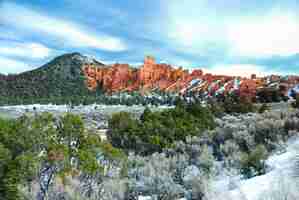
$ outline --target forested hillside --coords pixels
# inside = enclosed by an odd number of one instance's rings
[[[66,54],[56,58],[47,64],[37,69],[16,75],[0,76],[0,105],[13,104],[51,103],[55,103],[62,104],[79,101],[83,103],[84,97],[95,96],[97,92],[91,92],[85,87],[84,80],[85,80],[81,69],[85,58],[78,53],[74,53],[70,54]]]

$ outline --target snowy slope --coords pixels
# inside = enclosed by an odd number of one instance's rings
[[[228,180],[215,183],[215,185],[218,189],[221,188],[222,192],[217,192],[218,194],[212,199],[219,199],[221,195],[223,197],[220,199],[243,200],[248,200],[275,199],[271,196],[275,195],[276,199],[282,199],[277,195],[282,195],[293,196],[286,199],[295,199],[299,198],[299,194],[297,197],[292,197],[295,195],[291,192],[297,190],[291,187],[296,187],[293,177],[293,172],[296,156],[296,154],[298,159],[299,137],[290,141],[286,152],[279,155],[272,156],[267,160],[270,170],[267,174],[260,176],[255,177],[248,180],[243,180],[238,183],[238,187],[232,190],[228,190],[229,186],[229,178]]]

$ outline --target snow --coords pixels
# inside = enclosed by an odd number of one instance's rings
[[[149,196],[140,196],[139,195],[138,200],[154,200],[158,198],[153,198]],[[181,199],[177,199],[180,200],[186,200],[186,198],[179,198]]]
[[[269,193],[273,187],[281,182],[282,178],[286,178],[291,177],[291,174],[296,156],[298,156],[299,138],[293,138],[288,145],[287,151],[284,153],[271,156],[266,162],[270,169],[270,171],[264,175],[259,176],[246,180],[242,180],[238,183],[238,187],[233,189],[234,190],[229,190],[230,181],[228,177],[214,183],[214,187],[220,194],[219,190],[222,189],[222,195],[224,194],[230,197],[227,199],[236,200],[244,200],[242,199],[251,200],[260,200],[262,196]],[[240,179],[237,177],[233,177],[237,180]],[[219,194],[215,199],[219,198]]]
[[[294,92],[298,94],[299,92],[299,84],[294,87],[290,89],[289,88],[288,95],[289,97],[293,97],[291,96],[292,92]]]
[[[199,83],[200,84],[202,80],[200,79],[194,79],[190,81],[189,85],[192,86]]]
[[[69,105],[59,105],[49,104],[45,105],[37,104],[34,104],[30,105],[24,105],[8,106],[4,106],[0,107],[0,109],[5,110],[10,110],[23,111],[27,110],[31,111],[35,109],[35,110],[39,112],[48,111],[55,111],[66,112],[70,110],[71,109]],[[105,108],[112,109],[119,109],[121,110],[129,108],[127,106],[119,105],[108,105],[90,104],[92,105],[81,106],[83,105],[73,107],[72,110],[79,110],[83,112],[86,111],[90,111],[95,110],[96,107],[100,109],[107,109]],[[141,107],[137,105],[136,105],[129,107],[131,108],[136,108]]]
[[[30,114],[47,112],[52,113],[55,115],[60,115],[69,112],[80,115],[93,114],[100,114],[104,116],[109,116],[114,113],[119,112],[125,111],[133,113],[142,113],[145,107],[140,105],[127,106],[125,105],[108,105],[98,104],[84,105],[76,106],[72,107],[68,105],[63,105],[47,104],[43,105],[39,104],[34,104],[30,105],[24,105],[8,106],[4,106],[0,107],[0,116],[4,115],[5,116],[11,118],[18,118],[26,113],[30,113]],[[173,107],[172,106],[168,106],[160,106],[156,107],[152,106],[149,106],[151,110],[161,110]]]
[[[150,200],[153,199],[149,196],[140,196],[139,195],[138,200]]]

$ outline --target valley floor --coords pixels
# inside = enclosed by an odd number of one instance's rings
[[[226,115],[216,119],[216,129],[206,131],[204,135],[196,137],[190,137],[190,141],[186,139],[185,143],[176,142],[172,150],[173,156],[166,156],[166,151],[145,156],[128,154],[126,160],[126,176],[122,176],[121,171],[124,163],[107,159],[100,154],[98,160],[104,166],[101,178],[102,183],[88,182],[81,182],[77,179],[70,179],[68,195],[78,192],[78,196],[84,191],[86,184],[91,191],[96,191],[101,197],[102,193],[108,196],[105,200],[112,200],[118,194],[117,200],[121,200],[125,193],[125,188],[129,185],[135,192],[143,192],[143,196],[139,196],[137,200],[156,200],[157,194],[169,193],[169,195],[180,196],[180,200],[194,199],[186,197],[199,187],[203,187],[199,193],[205,192],[205,200],[298,200],[299,171],[296,177],[295,165],[299,163],[299,128],[298,112],[290,107],[288,103],[269,104],[271,111],[263,113],[250,113],[239,115]],[[112,115],[124,111],[130,113],[139,118],[145,110],[145,106],[120,106],[93,105],[72,107],[65,105],[39,105],[24,105],[0,107],[0,118],[17,118],[25,114],[32,116],[48,111],[58,118],[67,113],[71,113],[82,117],[86,129],[90,129],[105,139],[108,126],[108,120]],[[240,140],[245,142],[251,151],[259,145],[253,140],[261,134],[270,138],[274,136],[278,138],[273,141],[275,151],[269,151],[269,156],[266,160],[266,172],[261,175],[245,179],[236,168],[231,170],[224,166],[224,161],[214,158],[211,149],[211,142],[217,141],[217,135],[221,139],[227,137],[232,137],[227,141],[223,141],[223,145],[218,148],[225,153],[227,149],[232,148],[231,155],[227,155],[224,160],[234,159],[240,163],[241,152],[238,146]],[[166,106],[151,107],[151,111],[156,111],[171,108]],[[58,190],[55,184],[60,185],[55,182],[51,191],[54,197]],[[209,178],[205,177],[205,167],[209,168],[209,173],[214,174]],[[265,140],[269,147],[273,144],[269,141]],[[210,141],[206,141],[206,136],[211,136]],[[276,135],[288,138],[284,140]],[[200,181],[204,186],[196,184]],[[176,174],[181,180],[176,180]],[[212,173],[213,169],[218,172]]]

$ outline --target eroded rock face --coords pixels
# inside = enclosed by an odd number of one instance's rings
[[[83,72],[86,78],[86,86],[91,90],[96,90],[99,86],[108,93],[127,91],[139,91],[143,93],[156,89],[168,92],[176,92],[182,94],[186,93],[187,91],[202,92],[208,95],[226,94],[232,91],[237,91],[242,98],[252,100],[256,95],[257,88],[266,87],[272,82],[281,81],[287,89],[291,85],[298,82],[297,77],[293,78],[289,77],[287,81],[283,81],[282,77],[274,76],[259,78],[255,75],[253,75],[249,78],[228,76],[214,75],[208,73],[204,74],[202,70],[198,69],[191,71],[185,70],[181,67],[177,68],[167,64],[156,64],[154,57],[147,56],[144,61],[144,64],[139,68],[135,68],[131,67],[127,64],[99,65],[93,63],[85,64],[83,68]]]
[[[253,100],[256,96],[257,86],[257,82],[255,80],[249,79],[245,79],[247,80],[243,80],[240,84],[240,89],[239,87],[240,94],[240,98],[243,99],[247,99],[245,100],[249,101]]]
[[[86,83],[87,87],[91,90],[95,90],[96,88],[100,86],[101,87],[108,92],[114,92],[121,91],[127,88],[135,82],[136,78],[134,71],[136,71],[134,69],[130,68],[128,64],[115,64],[111,66],[100,67],[95,65],[86,64],[83,68],[83,71],[86,78]]]
[[[86,85],[90,90],[94,90],[100,86],[108,92],[128,91],[141,90],[147,90],[156,89],[172,91],[178,91],[184,87],[189,82],[194,78],[202,76],[202,71],[200,70],[193,71],[190,75],[188,71],[181,68],[176,69],[169,65],[165,64],[156,64],[154,58],[147,56],[144,61],[144,65],[138,69],[130,68],[128,64],[116,64],[109,66],[99,66],[92,64],[87,64],[83,67],[83,71],[86,78]]]

